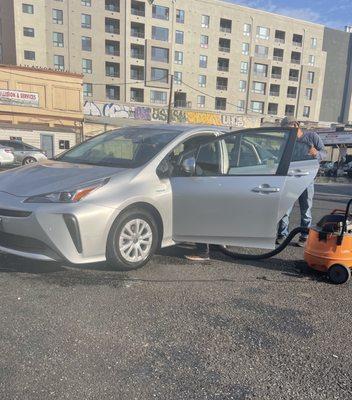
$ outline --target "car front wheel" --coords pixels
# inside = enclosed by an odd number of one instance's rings
[[[26,165],[31,164],[37,162],[37,160],[33,157],[27,157],[23,160],[22,165]]]
[[[119,216],[113,225],[109,234],[107,246],[107,259],[117,270],[126,271],[136,269],[141,267],[147,263],[155,252],[158,245],[158,228],[154,216],[146,210],[137,208],[126,211]]]

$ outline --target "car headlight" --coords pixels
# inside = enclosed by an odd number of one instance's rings
[[[109,180],[111,178],[107,178],[89,183],[79,186],[73,189],[54,192],[36,195],[30,197],[25,200],[26,203],[74,203],[78,202],[87,196],[94,191],[105,185]]]

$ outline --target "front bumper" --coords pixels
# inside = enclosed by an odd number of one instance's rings
[[[74,204],[35,204],[23,203],[23,199],[0,191],[0,251],[7,253],[37,260],[67,261],[76,264],[105,261],[106,257],[106,244],[109,231],[117,213],[114,209],[93,204],[86,201]]]

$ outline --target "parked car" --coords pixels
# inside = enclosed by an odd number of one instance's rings
[[[175,125],[131,127],[108,132],[92,138],[59,156],[56,160],[25,166],[0,174],[0,251],[40,260],[68,261],[77,264],[108,260],[122,271],[140,267],[148,261],[157,249],[187,241],[262,248],[274,248],[278,221],[313,180],[318,170],[318,162],[307,155],[310,148],[296,140],[297,129],[261,128],[225,133],[218,128]]]
[[[12,149],[4,146],[0,145],[0,166],[5,166],[10,165],[14,163],[14,155]]]
[[[347,174],[348,177],[351,178],[352,178],[352,161],[348,163],[347,163],[344,170]]]
[[[44,151],[35,147],[18,140],[0,140],[0,145],[6,146],[12,148],[15,158],[15,164],[19,164],[24,165],[34,163],[43,160],[47,159],[46,155]]]

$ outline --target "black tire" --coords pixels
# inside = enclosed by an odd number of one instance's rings
[[[331,282],[338,285],[339,284],[343,284],[347,282],[348,282],[351,277],[351,271],[349,268],[339,264],[334,264],[336,265],[331,266],[328,271],[328,276]]]
[[[120,271],[128,271],[140,268],[149,262],[151,258],[157,249],[159,244],[159,232],[155,217],[148,211],[142,208],[134,208],[125,211],[120,215],[118,217],[110,230],[107,243],[106,254],[107,261],[116,269]],[[121,252],[119,246],[120,236],[124,227],[131,221],[136,219],[143,220],[148,224],[151,230],[152,234],[151,248],[150,249],[147,257],[142,260],[134,262],[128,261]]]
[[[34,163],[38,162],[37,161],[34,157],[27,157],[23,159],[22,164],[22,165],[26,165]]]

